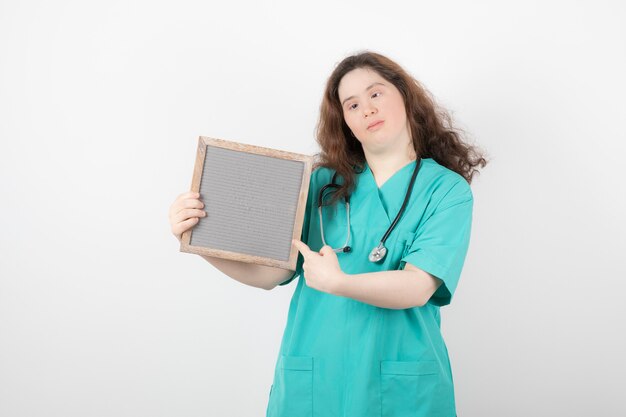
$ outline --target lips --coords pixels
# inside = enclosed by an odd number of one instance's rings
[[[375,121],[369,124],[367,128],[368,130],[372,130],[377,128],[383,124],[385,122],[381,120],[378,121]]]

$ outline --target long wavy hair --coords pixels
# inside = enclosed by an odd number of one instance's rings
[[[451,118],[447,111],[437,105],[431,93],[394,61],[382,55],[372,52],[363,52],[348,57],[341,61],[328,79],[320,109],[320,114],[316,132],[317,141],[322,151],[316,155],[315,169],[322,166],[334,170],[343,181],[340,186],[326,204],[332,205],[341,198],[352,193],[355,183],[355,174],[363,171],[366,161],[362,145],[352,134],[344,119],[338,93],[338,88],[341,80],[348,72],[360,68],[373,70],[399,90],[403,98],[413,144],[417,156],[421,158],[432,158],[440,164],[462,175],[470,184],[474,174],[478,172],[477,166],[483,167],[488,163],[477,148],[464,142],[462,135],[463,131],[453,127]]]

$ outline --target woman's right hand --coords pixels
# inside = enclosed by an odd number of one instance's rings
[[[203,209],[204,205],[199,198],[199,193],[195,192],[187,192],[178,196],[170,208],[169,213],[169,219],[172,233],[180,242],[184,232],[190,229],[198,223],[200,217],[206,216],[206,212]]]

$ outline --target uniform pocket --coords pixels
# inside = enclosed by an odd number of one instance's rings
[[[415,239],[415,232],[413,231],[402,231],[399,238],[399,244],[401,251],[401,257],[404,257],[409,251],[413,243],[414,237]]]
[[[396,240],[392,249],[391,259],[392,265],[391,263],[390,268],[399,269],[401,261],[407,254],[412,246],[415,235],[415,232],[410,230],[399,230]]]
[[[380,370],[381,378],[381,401],[382,417],[403,417],[427,415],[423,412],[432,409],[432,403],[435,399],[438,380],[438,371],[436,361],[382,361]]]
[[[279,359],[277,366],[276,378],[271,391],[267,415],[269,417],[292,417],[297,416],[308,417],[312,417],[313,405],[313,357],[304,357],[286,356],[282,355]]]

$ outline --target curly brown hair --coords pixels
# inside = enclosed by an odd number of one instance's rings
[[[320,113],[316,135],[321,151],[317,156],[316,168],[324,166],[333,170],[344,180],[327,204],[332,205],[339,199],[351,193],[355,182],[355,173],[362,172],[366,161],[362,145],[352,134],[344,119],[338,93],[338,88],[341,80],[348,72],[360,68],[373,70],[396,87],[402,95],[409,123],[412,140],[416,155],[422,158],[432,158],[440,164],[463,176],[470,184],[474,174],[480,172],[475,167],[483,167],[488,163],[478,149],[462,141],[462,130],[452,127],[451,118],[447,111],[437,105],[431,93],[394,61],[380,54],[372,52],[363,52],[348,57],[341,61],[328,79],[320,109]]]

